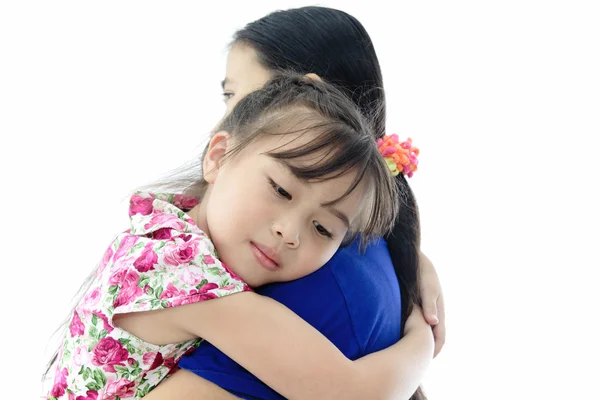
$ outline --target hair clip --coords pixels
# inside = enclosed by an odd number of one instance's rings
[[[377,144],[379,151],[384,158],[393,176],[397,176],[401,172],[410,178],[417,169],[418,162],[419,148],[412,146],[412,139],[408,138],[406,141],[400,142],[397,134],[391,134],[377,140]]]

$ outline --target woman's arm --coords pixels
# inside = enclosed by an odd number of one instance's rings
[[[145,340],[140,328],[153,330],[153,338],[163,330],[173,334],[203,337],[244,367],[269,386],[287,398],[341,398],[348,399],[407,398],[414,393],[432,358],[434,345],[431,330],[420,313],[414,314],[407,321],[404,338],[398,343],[385,350],[364,357],[354,362],[349,360],[330,342],[316,330],[280,303],[254,293],[245,292],[226,297],[154,312],[135,313],[136,324],[130,325],[122,316],[123,329],[135,329],[133,333]]]
[[[445,343],[446,332],[445,321],[445,314],[444,299],[440,282],[435,267],[429,258],[420,251],[419,259],[421,288],[421,294],[423,302],[423,311],[425,318],[429,324],[433,326],[433,331],[435,342],[434,358],[440,352]]]

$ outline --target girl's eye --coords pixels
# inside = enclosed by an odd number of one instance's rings
[[[228,92],[224,92],[222,95],[225,102],[229,101],[234,95],[234,93]]]
[[[313,223],[318,233],[323,236],[330,238],[332,238],[332,236],[330,232],[328,231],[321,225],[316,221],[313,221]]]
[[[291,200],[292,198],[291,194],[290,194],[284,189],[273,181],[271,179],[271,185],[277,194],[282,197],[288,200]]]

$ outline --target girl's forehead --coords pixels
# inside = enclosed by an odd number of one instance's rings
[[[267,132],[258,134],[255,138],[248,143],[241,150],[249,150],[253,153],[262,154],[267,154],[273,152],[277,152],[288,151],[302,148],[314,140],[315,140],[318,135],[317,133],[309,129],[295,132]]]

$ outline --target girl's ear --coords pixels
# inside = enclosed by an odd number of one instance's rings
[[[216,180],[223,158],[227,151],[229,142],[231,135],[225,131],[220,131],[215,133],[210,140],[206,154],[204,158],[202,167],[204,173],[203,179],[210,184],[214,184]]]

